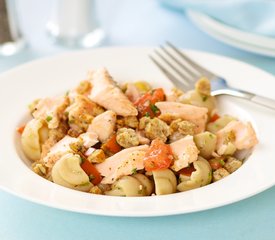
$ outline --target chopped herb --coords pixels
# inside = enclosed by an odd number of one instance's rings
[[[46,119],[47,122],[50,122],[52,120],[52,116],[47,116]]]
[[[151,110],[155,113],[159,112],[159,109],[155,106],[157,105],[151,104],[150,105]]]
[[[145,117],[150,117],[150,115],[147,111],[145,114]]]
[[[142,189],[140,189],[139,191],[138,189],[138,194],[142,194]]]
[[[69,113],[70,112],[66,111],[64,113],[67,118],[69,114]]]
[[[137,168],[133,168],[132,170],[132,174],[136,174],[137,172]]]
[[[66,91],[65,96],[68,96],[69,95],[69,91],[70,90]]]
[[[81,164],[86,160],[80,156]]]
[[[203,103],[204,102],[207,100],[208,96],[204,95],[205,96],[202,96]]]
[[[225,161],[224,163],[223,159],[219,159],[221,160],[219,161],[222,166],[226,165],[225,164]]]

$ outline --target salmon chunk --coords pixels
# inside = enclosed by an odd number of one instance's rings
[[[50,168],[64,155],[68,153],[73,152],[70,146],[71,144],[78,143],[83,144],[84,148],[89,148],[94,145],[98,142],[98,137],[96,133],[92,132],[88,132],[81,134],[78,138],[72,137],[71,137],[67,135],[50,148],[50,149],[46,156],[42,159],[46,166]]]
[[[170,144],[173,153],[176,158],[171,168],[175,171],[179,171],[183,168],[187,167],[192,163],[198,159],[199,150],[197,148],[193,140],[193,136],[187,135],[186,137],[182,138],[181,139]]]
[[[228,141],[232,142],[236,149],[240,150],[245,149],[249,149],[256,145],[258,141],[255,131],[252,126],[250,122],[244,123],[240,121],[232,120],[234,121],[229,122],[226,126],[217,132],[217,153],[226,143],[227,145]],[[229,138],[230,135],[230,140]]]
[[[199,107],[187,104],[184,104],[176,102],[158,102],[155,104],[160,111],[161,113],[160,118],[165,121],[171,121],[181,118],[179,119],[187,120],[195,124],[196,125],[195,129],[195,133],[199,133],[204,131],[206,126],[208,109],[203,107]]]
[[[58,96],[60,97],[47,98],[41,99],[36,105],[32,114],[35,119],[42,119],[46,121],[47,123],[49,128],[52,129],[57,128],[60,122],[65,110],[69,104],[69,98],[65,96]]]
[[[94,118],[91,124],[89,125],[88,132],[91,131],[97,133],[98,137],[101,142],[105,142],[106,140],[110,138],[110,137],[114,131],[116,122],[116,114],[114,111],[110,110],[107,111],[101,114]]]
[[[137,110],[133,104],[123,93],[109,74],[106,69],[100,69],[91,73],[91,80],[93,87],[90,95],[89,96],[91,100],[97,103],[107,109],[114,111],[117,115],[126,116],[135,116],[138,114]]]
[[[102,163],[95,165],[97,169],[100,173],[102,176],[106,176],[104,177],[101,183],[105,184],[109,184],[113,183],[119,178],[126,175],[130,175],[139,170],[144,168],[143,160],[146,150],[150,147],[147,145],[140,145],[140,146],[128,148],[123,150],[108,158]]]

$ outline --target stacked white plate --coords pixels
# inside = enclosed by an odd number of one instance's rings
[[[187,13],[190,18],[199,28],[215,38],[235,47],[251,52],[273,57],[275,57],[275,38],[269,37],[247,32],[242,31],[233,27],[227,25],[207,15],[193,11],[188,11]]]

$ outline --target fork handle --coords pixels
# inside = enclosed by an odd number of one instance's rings
[[[236,97],[244,98],[254,103],[258,103],[257,104],[270,109],[275,110],[275,100],[273,100],[269,98],[260,96],[253,93],[248,92],[240,90],[234,89],[234,88],[231,90],[239,93],[235,94]]]
[[[221,95],[223,94],[233,96],[244,99],[248,100],[259,105],[266,107],[270,109],[275,110],[275,100],[261,96],[248,92],[232,88],[227,88],[229,89],[220,89],[213,92],[213,95]]]
[[[275,100],[273,100],[269,98],[264,97],[256,95],[254,95],[251,99],[252,102],[256,103],[265,107],[267,107],[273,110],[275,110]]]

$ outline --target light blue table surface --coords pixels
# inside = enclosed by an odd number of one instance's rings
[[[0,190],[0,240],[65,239],[142,239],[221,239],[252,239],[270,240],[275,239],[275,186],[255,196],[231,205],[196,213],[175,216],[148,218],[120,218],[78,214],[50,208],[26,201]],[[109,36],[105,46],[155,46],[169,40],[181,47],[207,51],[236,58],[259,67],[275,74],[275,59],[249,53],[230,47],[213,39],[199,30],[180,13],[173,13],[162,8],[154,1],[143,0],[135,1],[99,0],[98,5],[98,12],[101,23]],[[51,44],[45,33],[45,24],[48,17],[51,1],[18,0],[22,27],[29,45],[27,49],[15,56],[0,59],[0,72],[4,71],[31,60],[60,53],[69,50]]]

